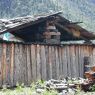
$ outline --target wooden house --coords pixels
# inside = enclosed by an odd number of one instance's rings
[[[55,14],[49,14],[42,16],[36,16],[34,17],[30,16],[13,19],[5,21],[0,20],[1,25],[2,25],[0,29],[0,35],[2,35],[8,32],[14,35],[15,39],[21,39],[19,43],[15,40],[10,38],[9,41],[0,40],[0,86],[5,85],[15,86],[17,82],[22,83],[29,85],[31,82],[36,81],[40,79],[47,80],[54,78],[54,79],[58,79],[62,77],[68,77],[66,76],[73,77],[84,77],[84,60],[85,56],[90,58],[89,64],[94,64],[95,60],[94,61],[95,53],[95,45],[91,43],[91,40],[95,39],[95,35],[92,33],[83,28],[78,25],[79,22],[72,22],[66,19],[58,13],[53,13]],[[82,40],[88,43],[79,43],[75,41],[81,41]]]

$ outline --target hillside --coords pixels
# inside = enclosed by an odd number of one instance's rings
[[[94,29],[95,23],[95,0],[83,0],[85,1],[81,0],[0,0],[0,18],[13,18],[21,16],[32,15],[37,15],[46,13],[56,11],[61,11],[63,12],[63,16],[70,20],[75,21],[81,21],[84,22],[80,25],[82,26],[90,31],[94,32],[95,28]]]

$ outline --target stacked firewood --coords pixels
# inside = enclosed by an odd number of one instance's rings
[[[57,93],[65,93],[65,92],[69,93],[67,92],[74,93],[76,92],[76,89],[80,88],[81,90],[83,87],[84,86],[87,84],[88,84],[88,80],[87,79],[79,78],[66,78],[62,80],[56,80],[52,79],[48,81],[47,80],[44,84],[44,86],[42,86],[38,83],[37,82],[36,89],[37,93],[45,92],[43,91],[45,90],[49,90],[47,91],[55,90],[59,92]],[[63,94],[61,95],[65,95],[67,94]],[[76,94],[72,94],[74,95]]]

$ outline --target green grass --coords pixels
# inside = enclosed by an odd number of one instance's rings
[[[49,91],[45,89],[43,92],[38,94],[37,92],[36,94],[36,88],[35,90],[36,86],[36,83],[33,83],[29,86],[31,87],[27,87],[23,85],[25,84],[19,84],[17,83],[16,87],[17,85],[17,87],[13,89],[7,89],[6,86],[3,86],[3,89],[0,89],[0,95],[58,95],[58,93],[55,89],[51,90],[49,90]],[[76,90],[76,93],[75,94],[69,93],[67,94],[70,95],[95,95],[95,85],[94,85],[90,88],[92,89],[90,90],[94,92],[87,92],[81,91],[82,90],[78,87]],[[45,86],[44,80],[43,82],[41,81],[36,82],[38,83],[42,86]]]

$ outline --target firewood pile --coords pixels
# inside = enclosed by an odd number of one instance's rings
[[[66,92],[73,93],[72,95],[75,95],[76,91],[78,88],[85,91],[86,90],[89,88],[87,87],[91,85],[88,79],[78,78],[65,78],[67,79],[60,80],[56,80],[52,79],[48,81],[45,82],[43,86],[42,86],[38,83],[36,83],[36,91],[37,93],[41,93],[45,91],[45,90],[49,90],[47,91],[52,90],[57,90],[59,94],[60,95],[67,95],[62,93],[68,93]]]

